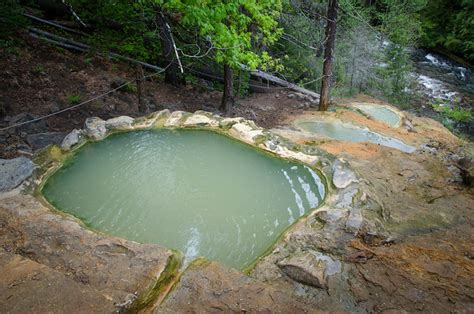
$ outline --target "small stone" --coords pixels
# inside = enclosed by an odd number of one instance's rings
[[[306,96],[304,94],[300,93],[295,93],[295,95],[297,99],[303,101],[301,100],[306,100]]]
[[[295,98],[295,94],[294,93],[290,93],[286,96],[291,99]]]
[[[340,262],[328,256],[318,252],[308,252],[292,256],[281,261],[277,264],[280,269],[292,279],[303,284],[313,286],[319,288],[327,288],[327,277],[340,272],[342,267]]]
[[[87,118],[84,125],[84,129],[87,136],[96,141],[105,138],[107,130],[106,127],[106,122],[103,120],[97,117],[90,117],[92,118]]]
[[[82,135],[80,131],[76,129],[74,129],[67,135],[66,135],[61,144],[61,148],[63,151],[67,151],[71,150],[71,148],[78,144],[81,140]]]
[[[35,168],[35,164],[29,159],[25,157],[19,157],[12,159],[0,159],[0,192],[8,191],[20,185],[20,184],[31,176]]]

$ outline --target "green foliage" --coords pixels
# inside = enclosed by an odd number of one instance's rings
[[[22,9],[20,5],[20,1],[16,0],[2,0],[0,3],[0,39],[4,40],[7,39],[11,39],[11,36],[15,34],[16,30],[27,25],[27,20],[21,15]]]
[[[461,122],[466,123],[471,122],[473,121],[473,117],[471,111],[467,109],[456,106],[447,106],[441,103],[435,102],[434,101],[431,105],[434,110],[440,113],[441,113],[444,118],[447,118],[455,122]]]
[[[263,63],[269,63],[270,59],[268,55],[259,53],[258,48],[275,42],[280,34],[277,21],[282,8],[281,0],[247,0],[231,1],[209,0],[180,0],[166,1],[154,0],[154,2],[169,11],[181,15],[180,23],[185,27],[197,29],[200,36],[210,42],[214,51],[214,60],[219,63],[224,63],[238,69],[242,63],[253,70]],[[146,4],[149,1],[141,1]]]
[[[80,103],[81,101],[81,96],[76,94],[71,94],[73,95],[68,95],[67,97],[67,101],[72,105],[76,105]]]
[[[124,91],[130,93],[137,93],[137,86],[134,84],[129,84],[125,85],[122,89]]]
[[[446,108],[444,112],[448,118],[458,122],[472,122],[473,118],[473,117],[470,110],[465,109],[461,108]]]
[[[87,38],[87,43],[99,50],[108,51],[113,51],[145,61],[156,63],[160,55],[160,48],[157,31],[154,22],[156,12],[154,10],[152,6],[142,6],[138,2],[125,0],[113,0],[115,1],[103,0],[94,1],[86,0],[71,0],[69,2],[80,15],[83,20],[88,24],[94,27],[94,35]]]
[[[36,75],[40,75],[45,74],[45,69],[43,65],[39,64],[38,66],[37,64],[33,70],[33,73]]]
[[[421,38],[421,42],[424,47],[430,48],[441,47],[452,53],[460,56],[471,62],[474,62],[474,1],[470,0],[431,0],[429,5],[422,11],[421,21],[422,21],[423,36]]]

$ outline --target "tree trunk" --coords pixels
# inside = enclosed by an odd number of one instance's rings
[[[229,110],[234,103],[233,88],[233,71],[231,67],[227,64],[225,64],[224,67],[224,89],[221,104],[219,108],[219,110],[226,112]]]
[[[353,87],[353,83],[355,68],[355,64],[357,49],[357,40],[356,40],[353,52],[352,59],[352,68],[351,75],[350,88],[350,92],[352,95]]]
[[[319,111],[326,111],[329,105],[330,91],[331,82],[332,78],[332,66],[333,52],[335,44],[336,28],[336,24],[338,4],[338,0],[329,0],[328,5],[327,22],[326,29],[325,50],[324,55],[323,76],[321,85],[321,89],[319,107]]]
[[[174,49],[172,35],[166,18],[164,14],[159,7],[157,10],[157,16],[156,20],[159,28],[159,33],[162,50],[163,60],[162,66],[167,67],[165,71],[165,82],[176,86],[180,86],[180,80],[178,76],[178,63],[176,59]]]
[[[144,75],[143,74],[143,70],[141,65],[137,63],[136,72],[136,79],[137,93],[137,97],[139,112],[141,113],[145,113],[147,109],[147,108],[143,100],[142,93],[142,83]]]

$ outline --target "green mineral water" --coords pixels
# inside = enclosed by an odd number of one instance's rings
[[[44,195],[48,201],[59,209],[80,218],[91,227],[109,234],[144,243],[155,243],[182,251],[189,261],[198,256],[219,261],[229,266],[242,269],[271,247],[284,230],[297,219],[323,202],[325,187],[319,175],[307,166],[277,158],[222,135],[208,131],[163,129],[125,133],[111,136],[100,142],[86,145],[74,156],[72,161],[49,178],[43,190]]]
[[[395,112],[386,107],[377,105],[363,104],[356,104],[353,106],[362,111],[366,114],[377,120],[381,121],[393,127],[397,127],[400,124],[401,120],[400,116]]]
[[[400,140],[382,135],[378,133],[370,131],[371,130],[361,128],[351,124],[338,121],[304,121],[297,124],[301,129],[316,135],[321,135],[341,141],[362,142],[367,142],[393,148],[408,153],[413,153],[416,149],[416,148],[405,143]]]

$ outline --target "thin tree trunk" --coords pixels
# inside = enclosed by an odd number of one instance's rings
[[[357,40],[356,40],[353,52],[352,61],[351,82],[350,80],[350,92],[352,95],[353,87],[353,83],[355,68],[355,62],[357,50]]]
[[[136,71],[136,78],[137,92],[137,96],[139,112],[141,113],[145,113],[147,109],[142,96],[142,90],[143,72],[142,66],[139,64],[137,64]]]
[[[242,80],[242,70],[239,70],[238,75],[239,78],[237,87],[237,91],[236,93],[237,97],[240,97],[241,96]]]
[[[222,105],[218,108],[222,111],[227,112],[231,107],[234,103],[233,88],[233,71],[231,67],[227,64],[225,64],[224,67],[224,89],[221,104]]]
[[[165,71],[165,82],[176,86],[180,85],[180,80],[178,76],[178,63],[175,57],[172,35],[169,28],[166,17],[159,7],[158,7],[156,20],[159,28],[159,32],[160,40],[162,48],[162,52],[164,61],[163,66],[167,67]]]
[[[336,24],[338,4],[338,0],[329,0],[328,5],[325,46],[324,58],[323,71],[323,76],[321,85],[321,89],[319,107],[319,111],[326,111],[329,105],[330,91],[331,82],[332,78],[332,66],[333,52],[335,44],[336,28]]]

